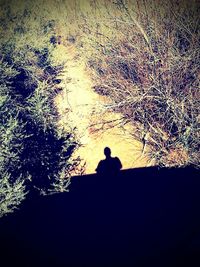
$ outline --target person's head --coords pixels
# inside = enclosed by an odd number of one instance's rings
[[[111,149],[109,147],[105,147],[104,149],[104,153],[106,157],[106,158],[111,156]]]

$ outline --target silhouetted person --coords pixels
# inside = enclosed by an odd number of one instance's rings
[[[105,147],[104,152],[106,159],[102,160],[98,163],[98,165],[96,169],[97,174],[102,175],[114,175],[118,174],[122,166],[121,162],[118,157],[111,157],[111,151],[109,147]]]

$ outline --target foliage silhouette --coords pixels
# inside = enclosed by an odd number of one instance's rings
[[[53,60],[52,53],[56,46],[52,46],[49,40],[54,32],[54,26],[53,21],[46,21],[45,18],[39,20],[33,28],[30,23],[33,10],[24,8],[24,12],[14,10],[10,3],[6,2],[1,2],[1,15],[0,26],[1,32],[6,33],[1,37],[0,50],[0,118],[0,190],[0,216],[13,211],[27,195],[28,191],[33,191],[36,187],[42,194],[47,194],[50,192],[66,191],[69,184],[70,173],[79,163],[79,158],[71,160],[71,156],[79,144],[77,139],[70,125],[66,125],[67,131],[58,126],[59,115],[55,106],[54,99],[57,93],[61,89],[59,76],[64,66]],[[32,34],[30,39],[30,30]],[[27,44],[27,37],[29,41]]]

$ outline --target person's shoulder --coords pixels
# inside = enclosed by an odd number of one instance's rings
[[[97,172],[99,172],[102,168],[102,161],[100,160],[95,170]]]
[[[102,163],[103,161],[104,160],[100,160],[98,164],[99,167]]]
[[[114,157],[112,158],[113,162],[113,163],[117,164],[120,163],[120,159],[118,157]]]
[[[119,158],[117,157],[115,157],[115,162],[117,166],[121,169],[122,168],[122,164]]]
[[[98,167],[102,167],[105,163],[105,160],[100,160],[98,164]]]

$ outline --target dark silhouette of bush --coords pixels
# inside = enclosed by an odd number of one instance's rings
[[[2,3],[2,19],[0,22],[0,27],[9,34],[5,36],[0,45],[0,85],[0,179],[0,217],[16,209],[22,200],[24,200],[28,192],[37,190],[41,193],[45,194],[62,191],[66,191],[70,181],[70,171],[79,164],[79,159],[71,159],[72,154],[79,144],[78,143],[72,129],[68,132],[58,127],[58,123],[59,115],[54,103],[54,99],[60,87],[61,80],[58,77],[62,70],[63,66],[56,64],[51,61],[51,56],[52,48],[49,43],[49,39],[44,36],[48,42],[43,41],[41,36],[42,45],[38,42],[34,45],[31,43],[20,45],[23,38],[22,34],[27,32],[26,25],[22,21],[30,18],[31,12],[27,12],[24,16],[18,14],[12,19],[11,11],[9,8],[9,3]],[[51,22],[45,24],[41,20],[41,28],[37,30],[45,31],[46,34],[52,34],[51,30],[53,26]],[[10,28],[13,32],[10,37],[6,22],[10,24]],[[22,38],[17,41],[18,35]]]

